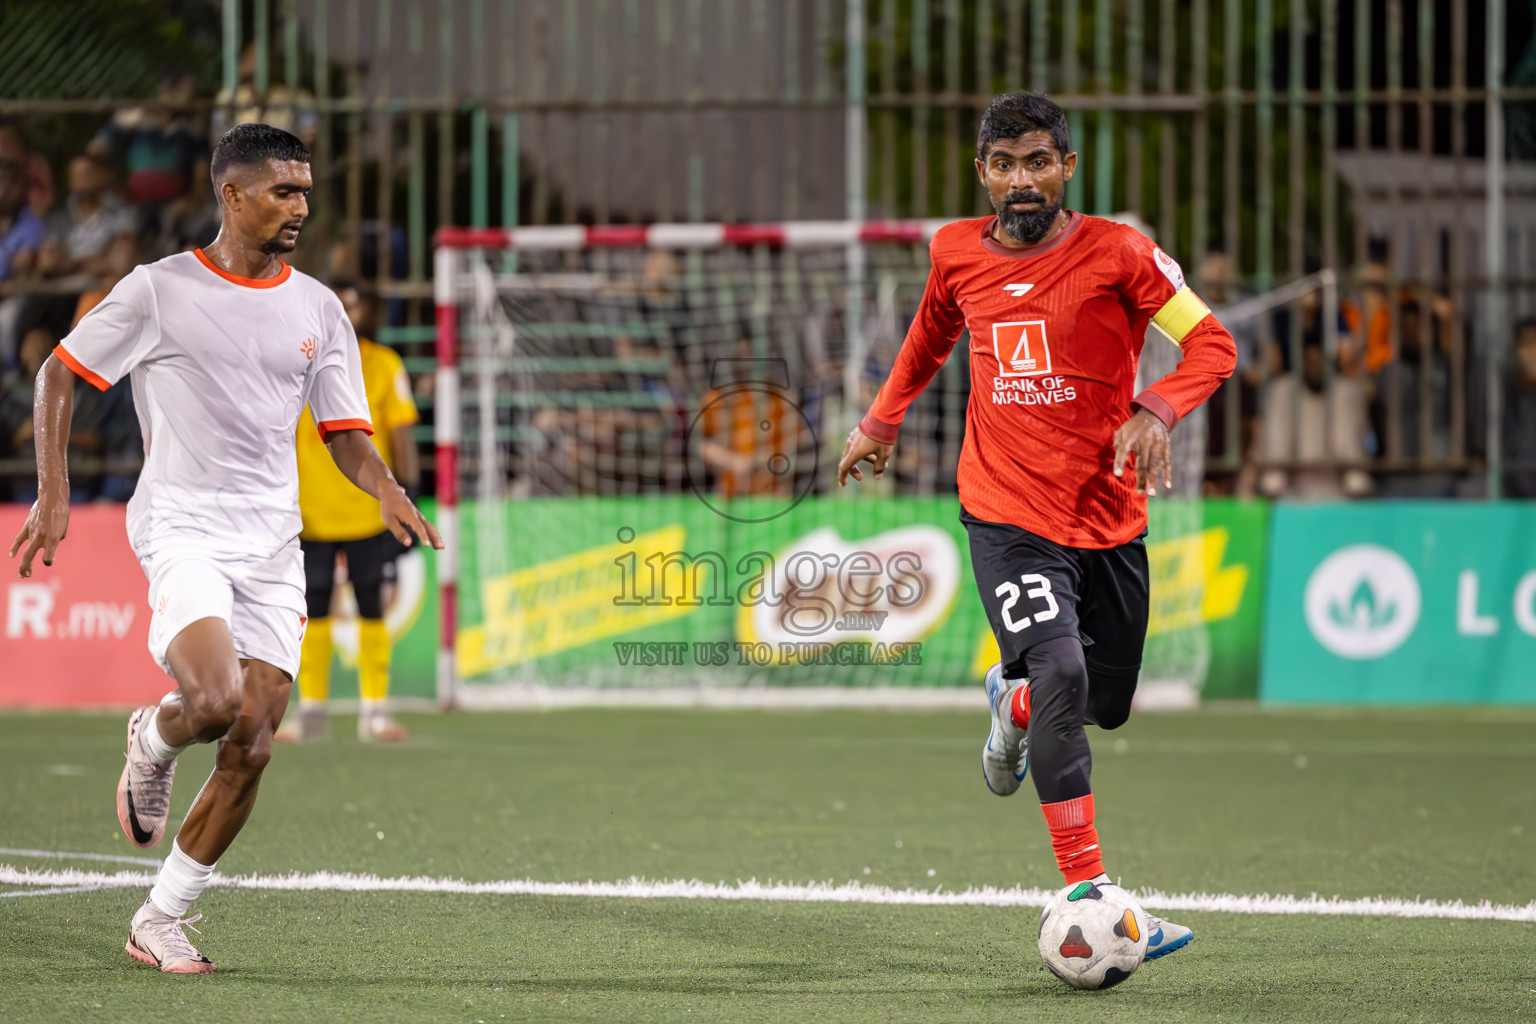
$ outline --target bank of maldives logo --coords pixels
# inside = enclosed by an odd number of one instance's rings
[[[1304,595],[1304,613],[1310,630],[1321,645],[1334,654],[1356,660],[1379,658],[1397,649],[1411,634],[1420,615],[1421,595],[1418,581],[1410,565],[1396,552],[1375,544],[1356,544],[1339,549],[1318,565],[1308,580]]]
[[[998,365],[998,375],[1005,377],[1024,377],[1049,375],[1052,371],[1051,357],[1044,320],[997,323],[993,324],[993,346]]]

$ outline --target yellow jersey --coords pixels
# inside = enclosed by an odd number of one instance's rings
[[[299,483],[299,500],[303,539],[321,541],[351,541],[373,536],[385,530],[378,501],[356,487],[340,472],[321,438],[310,409],[306,407],[298,427],[296,442]],[[409,379],[399,355],[389,348],[365,339],[359,339],[363,378],[373,429],[371,440],[386,463],[392,466],[391,433],[395,428],[417,423],[419,416],[412,398]]]

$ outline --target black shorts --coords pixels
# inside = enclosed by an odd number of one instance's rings
[[[371,537],[350,541],[318,541],[301,538],[306,576],[306,589],[310,594],[324,597],[328,606],[329,595],[334,586],[336,557],[339,550],[346,555],[348,579],[356,589],[378,586],[396,579],[396,559],[407,550],[387,529]]]
[[[1021,679],[1026,673],[1023,656],[1034,645],[1063,636],[1077,636],[1083,644],[1088,668],[1119,672],[1139,670],[1148,620],[1149,573],[1144,541],[1141,537],[1113,549],[1093,549],[1066,547],[1014,525],[981,521],[962,509],[960,518],[968,533],[974,575],[988,619],[999,645],[1005,676]]]

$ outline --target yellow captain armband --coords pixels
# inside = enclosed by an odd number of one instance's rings
[[[1178,289],[1153,317],[1153,323],[1176,344],[1180,345],[1189,332],[1212,311],[1190,288],[1186,286]]]

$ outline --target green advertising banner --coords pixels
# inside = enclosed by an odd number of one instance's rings
[[[1536,507],[1529,503],[1384,502],[1365,504],[1274,507],[1262,664],[1262,696],[1266,701],[1352,703],[1536,703]]]
[[[691,496],[534,499],[461,508],[460,672],[469,682],[634,687],[701,685],[973,686],[998,655],[971,577],[968,548],[956,498],[846,500],[810,498],[786,509],[783,502],[738,500],[717,511]],[[1266,508],[1262,503],[1154,501],[1147,549],[1153,579],[1145,678],[1179,681],[1208,697],[1251,697],[1256,694]],[[428,557],[422,599],[395,649],[395,693],[431,694],[437,617],[434,565]]]

